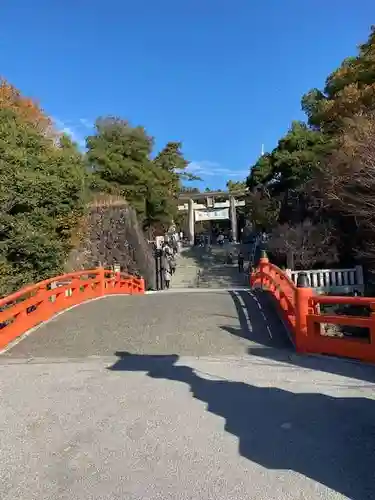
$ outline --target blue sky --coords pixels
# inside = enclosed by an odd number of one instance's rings
[[[117,115],[144,126],[156,139],[156,148],[160,148],[169,140],[182,140],[185,156],[193,162],[191,169],[203,177],[202,187],[223,188],[228,178],[241,179],[246,177],[250,165],[256,161],[263,142],[267,151],[273,148],[292,120],[304,118],[300,109],[300,96],[312,87],[323,87],[326,76],[346,57],[356,53],[357,44],[366,40],[371,23],[375,23],[375,0],[178,0],[144,0],[139,2],[123,0],[2,0],[0,8],[0,72],[25,94],[37,98],[46,112],[56,119],[59,127],[71,133],[80,142],[90,130],[92,123],[98,115]]]

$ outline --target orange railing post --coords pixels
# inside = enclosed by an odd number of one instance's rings
[[[259,271],[260,275],[261,287],[263,289],[265,285],[266,271],[267,266],[268,268],[269,260],[265,251],[263,249],[259,262]]]
[[[99,287],[99,295],[101,296],[105,295],[106,291],[105,274],[105,269],[101,267],[98,269]]]
[[[294,339],[294,344],[297,352],[327,354],[342,356],[375,363],[375,298],[367,297],[328,296],[315,294],[309,282],[307,273],[300,272],[296,285],[287,274],[269,261],[265,253],[262,254],[258,267],[252,271],[250,278],[250,286],[259,286],[273,296],[279,305],[279,311]],[[321,312],[320,304],[326,305],[341,304],[366,307],[371,309],[370,317],[364,316],[357,316]],[[321,328],[321,324],[343,326],[347,325],[369,330],[367,339],[362,335],[348,337],[343,330],[338,334],[331,335]]]
[[[110,294],[132,293],[133,288],[136,293],[143,294],[145,289],[144,280],[135,278],[127,275],[122,281],[120,273],[114,277],[112,271],[100,267],[92,270],[82,270],[51,278],[24,288],[6,297],[0,298],[0,349],[4,348],[12,341],[33,327],[52,317],[58,312],[91,299]],[[105,277],[110,274],[110,278]],[[133,287],[129,286],[134,283]]]
[[[300,273],[298,277],[297,286],[295,293],[295,340],[296,350],[299,352],[307,352],[308,336],[308,325],[307,321],[308,315],[311,312],[309,302],[314,293],[311,287],[306,273]]]
[[[370,345],[375,346],[375,303],[371,303],[370,306],[370,324],[369,331],[370,341]]]

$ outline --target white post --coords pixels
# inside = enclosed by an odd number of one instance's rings
[[[51,290],[54,289],[58,288],[57,287],[57,282],[52,282],[51,285]],[[51,295],[51,302],[55,302],[56,300],[56,295]]]
[[[191,245],[194,245],[194,227],[195,223],[194,216],[194,203],[193,199],[189,199],[188,206],[189,235],[189,241]]]
[[[232,233],[233,241],[237,243],[237,224],[236,207],[234,195],[229,197],[230,205],[230,216]]]
[[[356,267],[355,265],[356,279],[356,284],[360,289],[360,293],[364,294],[364,284],[363,269],[361,265],[357,265]]]

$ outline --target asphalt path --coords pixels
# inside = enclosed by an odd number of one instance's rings
[[[112,297],[87,303],[62,314],[36,330],[0,357],[0,447],[1,451],[0,496],[1,500],[156,500],[175,499],[188,500],[371,499],[375,498],[375,368],[341,360],[299,356],[294,353],[282,326],[262,295],[243,291],[206,291],[164,292],[138,297]]]

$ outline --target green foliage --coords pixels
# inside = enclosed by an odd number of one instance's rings
[[[183,185],[182,187],[181,185],[180,192],[182,194],[186,193],[189,194],[195,194],[200,193],[200,192],[199,188],[195,187],[192,187]],[[208,189],[207,187],[206,189]]]
[[[246,189],[246,182],[244,181],[236,181],[228,180],[226,184],[226,186],[229,192],[241,191]]]
[[[168,226],[177,215],[177,198],[182,186],[182,181],[194,178],[186,171],[188,164],[181,151],[181,142],[169,142],[152,160],[153,140],[141,126],[134,127],[124,120],[116,117],[104,117],[97,120],[95,134],[87,138],[87,153],[82,155],[68,136],[55,133],[49,126],[50,121],[37,106],[33,106],[31,101],[23,98],[11,85],[5,83],[1,85],[0,100],[0,296],[23,286],[57,274],[62,271],[67,257],[73,246],[79,244],[79,232],[87,203],[100,193],[114,195],[124,199],[135,210],[144,229]]]
[[[304,122],[293,122],[291,127],[286,136],[279,140],[278,146],[269,154],[262,156],[253,167],[247,180],[247,185],[251,190],[258,186],[267,186],[269,190],[275,193],[281,193],[291,189],[296,189],[306,184],[317,170],[322,158],[329,150],[329,142],[325,136],[319,131],[311,129]]]
[[[96,120],[96,134],[87,138],[87,161],[91,169],[91,188],[95,191],[104,191],[124,197],[136,211],[145,229],[155,226],[168,226],[177,215],[177,196],[181,189],[181,181],[193,178],[186,171],[188,164],[181,151],[181,142],[169,142],[152,160],[153,139],[147,135],[143,127],[133,127],[127,122],[119,118],[109,117]]]
[[[142,217],[145,213],[145,201],[148,185],[152,179],[150,154],[152,150],[152,140],[142,127],[131,127],[126,121],[116,118],[99,118],[96,123],[96,134],[87,138],[87,160],[92,169],[92,189],[104,191],[124,197],[137,211]]]
[[[323,91],[316,89],[309,91],[302,99],[302,106],[308,117],[310,125],[315,126],[329,133],[337,133],[343,124],[343,120],[355,114],[365,112],[373,108],[375,101],[375,27],[372,27],[367,42],[359,46],[358,56],[346,58],[339,67],[328,76]]]
[[[373,143],[375,92],[375,28],[372,27],[368,41],[360,46],[358,56],[346,58],[339,67],[329,75],[322,90],[312,89],[302,97],[302,108],[308,117],[308,123],[293,122],[287,134],[279,140],[277,147],[272,152],[260,157],[251,169],[247,181],[250,192],[248,199],[248,209],[255,224],[273,231],[276,246],[280,247],[280,241],[285,241],[285,248],[297,233],[311,232],[299,239],[311,249],[302,249],[312,262],[322,260],[317,248],[313,248],[311,242],[320,241],[317,232],[321,235],[320,240],[339,247],[341,260],[347,262],[347,257],[365,253],[357,247],[358,241],[370,248],[375,261],[375,232],[369,242],[370,227],[375,228],[373,222],[369,223],[375,202],[373,187],[375,183]],[[367,189],[365,199],[363,194],[364,186],[372,186]],[[355,123],[355,134],[353,134],[353,123]]]
[[[0,293],[2,295],[23,285],[55,275],[61,270],[67,254],[70,248],[72,233],[84,210],[86,192],[85,187],[85,166],[82,156],[68,138],[63,137],[57,145],[38,131],[36,127],[22,120],[14,111],[2,108],[0,112]]]

